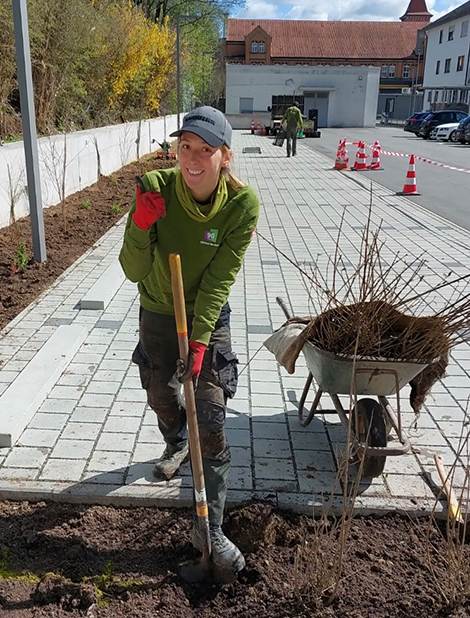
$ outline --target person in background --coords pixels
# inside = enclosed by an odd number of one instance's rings
[[[281,121],[281,125],[286,125],[286,139],[287,157],[291,157],[291,145],[292,147],[292,155],[296,156],[297,135],[299,130],[303,128],[302,116],[296,100],[293,105],[287,109]]]
[[[140,297],[139,341],[131,359],[138,364],[142,386],[146,390],[148,403],[155,412],[166,446],[163,455],[155,461],[154,474],[158,479],[169,480],[177,473],[180,465],[188,459],[186,413],[175,387],[175,373],[179,356],[168,256],[172,253],[180,253],[187,311],[190,354],[185,373],[179,380],[193,379],[196,385],[195,393],[209,514],[212,557],[217,565],[237,573],[246,565],[242,552],[223,534],[222,526],[230,463],[230,453],[225,432],[226,401],[235,395],[237,383],[237,359],[232,351],[230,331],[230,310],[227,300],[258,221],[259,199],[254,190],[245,185],[230,172],[232,128],[221,111],[205,105],[185,115],[181,129],[170,135],[178,138],[179,167],[149,172],[140,179],[129,215],[119,259],[126,276],[138,285]],[[194,547],[201,551],[203,543],[193,525],[192,540]]]

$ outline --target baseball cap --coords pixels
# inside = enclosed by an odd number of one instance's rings
[[[170,134],[170,138],[179,136],[184,132],[189,132],[198,136],[213,148],[218,148],[224,144],[230,148],[231,146],[232,128],[222,112],[210,106],[202,106],[187,113],[183,120],[183,123],[180,129]]]

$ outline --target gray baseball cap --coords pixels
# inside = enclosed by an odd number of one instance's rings
[[[218,148],[224,144],[231,148],[232,128],[222,112],[210,106],[202,106],[187,113],[183,120],[183,123],[180,129],[170,134],[170,137],[178,137],[184,132],[189,132],[198,136],[213,148]]]

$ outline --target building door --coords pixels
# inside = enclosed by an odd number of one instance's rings
[[[240,97],[240,113],[253,113],[253,98],[246,98]]]
[[[328,126],[328,112],[329,92],[311,92],[305,95],[304,104],[304,114],[308,119],[309,115],[309,110],[314,109],[318,109],[318,127],[323,128]]]

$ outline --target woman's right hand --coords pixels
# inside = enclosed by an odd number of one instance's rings
[[[136,209],[133,215],[133,221],[141,230],[148,230],[157,220],[166,215],[165,200],[159,192],[154,191],[142,192],[138,183],[136,191]]]

